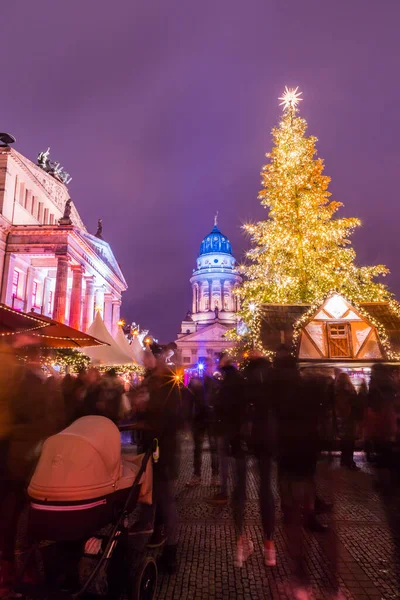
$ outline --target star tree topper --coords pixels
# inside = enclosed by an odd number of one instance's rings
[[[291,110],[295,110],[298,104],[298,103],[303,100],[299,97],[302,95],[302,92],[298,92],[299,87],[289,89],[286,85],[285,90],[282,96],[277,99],[281,100],[283,101],[279,104],[283,106],[283,111]]]

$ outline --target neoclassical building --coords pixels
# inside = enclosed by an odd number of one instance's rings
[[[232,253],[232,247],[228,239],[219,229],[215,218],[214,228],[202,241],[196,263],[196,267],[190,280],[192,288],[192,309],[187,314],[181,325],[181,330],[176,341],[178,349],[178,360],[186,367],[193,367],[209,359],[216,361],[220,353],[232,344],[222,336],[232,327],[236,324],[236,314],[239,308],[239,299],[233,292],[234,288],[240,284],[242,279],[236,268],[236,261]]]
[[[38,156],[38,165],[32,162],[5,143],[0,149],[0,302],[27,312],[33,310],[86,332],[93,320],[96,308],[100,310],[109,330],[115,333],[120,316],[121,294],[128,288],[125,279],[109,245],[102,237],[102,228],[100,220],[96,235],[89,234],[70,198],[66,183],[71,179],[56,163],[49,162],[49,151]]]

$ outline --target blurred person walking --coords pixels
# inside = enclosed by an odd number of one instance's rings
[[[246,456],[244,446],[244,430],[247,424],[248,416],[245,394],[244,381],[229,355],[225,354],[221,357],[219,368],[221,375],[220,387],[214,403],[214,415],[220,464],[221,486],[221,492],[209,499],[209,503],[215,505],[225,505],[228,500],[228,483],[230,454],[234,459],[235,465],[234,478],[235,482],[232,497],[232,504],[236,535],[236,542],[235,565],[241,567],[254,550],[253,543],[244,530],[244,514],[246,499]]]
[[[175,493],[175,484],[178,477],[180,453],[180,441],[179,434],[183,423],[181,393],[180,387],[176,382],[173,374],[166,364],[163,354],[156,351],[156,357],[146,357],[148,373],[141,385],[145,391],[141,396],[141,404],[136,406],[139,417],[137,426],[141,433],[141,442],[144,450],[153,446],[154,439],[158,441],[159,451],[159,459],[153,463],[153,506],[150,511],[144,510],[138,522],[131,530],[131,535],[147,534],[152,532],[154,519],[154,532],[148,547],[159,547],[165,543],[163,551],[159,561],[159,566],[171,574],[175,572],[177,567],[178,521]]]
[[[211,407],[214,393],[216,389],[216,383],[206,370],[203,377],[197,376],[193,377],[190,381],[187,390],[187,417],[192,433],[194,449],[193,460],[193,477],[185,484],[189,487],[201,485],[202,455],[204,441],[206,434],[208,438],[211,457],[211,472],[212,470],[211,484],[215,486],[219,484],[219,468],[218,459],[216,451],[216,441],[212,426],[212,422]]]
[[[289,542],[289,551],[294,564],[294,578],[292,584],[292,595],[298,599],[309,598],[309,581],[306,565],[305,549],[302,528],[303,524],[314,531],[325,531],[325,528],[315,519],[315,474],[320,445],[318,431],[320,412],[320,387],[314,378],[302,378],[297,368],[295,358],[291,356],[289,350],[281,348],[274,361],[273,391],[277,399],[278,441],[278,451],[277,455],[279,486],[284,516],[284,522]]]
[[[275,502],[272,487],[272,479],[273,457],[276,452],[277,432],[276,406],[277,397],[274,393],[273,374],[270,361],[260,353],[253,351],[250,355],[245,371],[247,403],[251,412],[251,435],[252,449],[257,460],[260,480],[259,485],[259,498],[263,532],[264,561],[266,566],[276,566],[276,552],[273,538],[275,527]]]
[[[40,364],[40,349],[32,343],[32,339],[22,335],[12,340],[15,347],[24,346],[24,354],[28,356],[25,363],[17,361],[8,353],[7,367],[9,373],[3,374],[4,390],[8,395],[9,423],[10,427],[7,444],[2,486],[4,493],[1,505],[0,526],[1,578],[5,587],[12,585],[14,574],[14,560],[18,523],[26,502],[25,489],[39,456],[41,445],[48,436],[55,432],[53,428],[58,427],[58,418],[53,419],[53,415],[49,413],[46,398],[45,376]]]
[[[358,429],[361,422],[362,416],[360,406],[360,400],[348,374],[341,371],[336,377],[334,386],[335,406],[335,410],[337,426],[341,447],[341,465],[353,470],[359,469],[354,460],[354,452]]]
[[[378,364],[373,366],[371,373],[371,377],[368,394],[367,424],[368,448],[369,452],[374,451],[376,455],[376,463],[378,467],[392,468],[393,464],[393,448],[398,432],[398,418],[396,406],[398,400],[399,392],[397,382],[395,376],[387,366]]]

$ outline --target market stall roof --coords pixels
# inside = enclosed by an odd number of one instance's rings
[[[143,349],[139,340],[137,336],[134,336],[131,343],[131,349],[134,359],[138,364],[143,365],[144,349]]]
[[[0,336],[4,336],[33,331],[47,326],[42,319],[35,315],[31,314],[27,314],[16,310],[3,304],[0,304]]]
[[[142,355],[143,352],[139,342],[135,336],[130,345],[125,335],[121,326],[118,326],[118,329],[114,339],[115,341],[124,353],[129,355],[135,362],[139,364],[143,364]],[[137,349],[137,345],[139,346],[139,350]]]
[[[82,348],[107,345],[107,342],[104,342],[88,334],[54,320],[49,317],[41,315],[37,318],[44,322],[43,327],[32,332],[32,336],[40,338],[40,342],[42,346],[61,349],[64,348]]]
[[[133,364],[133,360],[131,356],[123,350],[113,338],[107,328],[101,316],[100,311],[96,311],[96,315],[94,320],[87,333],[108,345],[85,350],[85,354],[89,357],[94,364],[110,366]]]

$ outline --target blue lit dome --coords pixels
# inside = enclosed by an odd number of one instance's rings
[[[216,253],[221,253],[232,254],[232,248],[231,244],[225,235],[218,229],[216,224],[213,229],[203,240],[200,247],[200,251],[199,256],[207,254]]]

